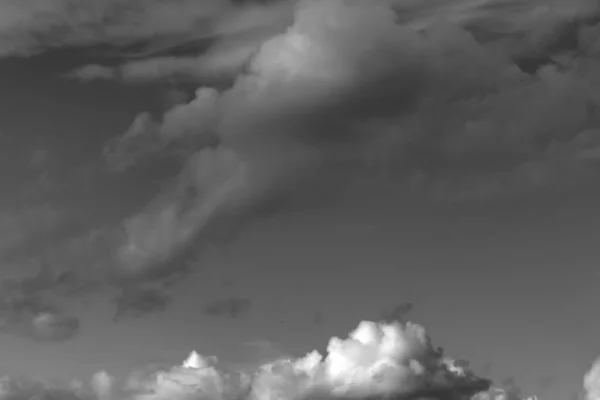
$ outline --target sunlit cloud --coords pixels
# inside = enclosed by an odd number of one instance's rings
[[[284,400],[299,400],[315,398],[349,399],[383,397],[414,398],[423,397],[446,399],[468,399],[478,393],[485,393],[490,387],[490,381],[478,377],[470,370],[456,365],[454,361],[435,349],[423,327],[409,322],[405,327],[398,324],[382,324],[364,321],[344,339],[335,337],[330,339],[325,356],[314,350],[301,358],[279,358],[257,366],[252,371],[241,371],[222,366],[216,357],[205,357],[193,350],[182,364],[148,373],[133,371],[129,377],[118,379],[103,370],[94,375],[88,384],[67,386],[60,388],[69,398],[106,400],[117,399],[156,400],[160,399],[179,400],[200,398],[214,400],[254,399],[259,400],[279,399]],[[43,384],[24,380],[4,378],[0,399],[12,399],[27,393],[38,394],[49,393],[51,389]]]

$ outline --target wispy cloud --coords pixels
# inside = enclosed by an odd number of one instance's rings
[[[46,50],[73,46],[82,47],[103,44],[113,46],[117,48],[143,44],[150,54],[160,50],[165,45],[168,49],[174,45],[238,33],[273,23],[274,16],[270,19],[273,7],[263,7],[259,5],[239,7],[228,1],[218,0],[197,1],[193,0],[136,0],[125,2],[117,0],[84,1],[62,0],[29,0],[24,2],[12,1],[3,2],[0,8],[0,57],[35,54]],[[266,11],[260,13],[257,8]]]

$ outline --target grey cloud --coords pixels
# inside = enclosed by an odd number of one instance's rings
[[[31,55],[52,49],[74,46],[82,47],[102,44],[125,48],[132,45],[144,44],[146,48],[145,52],[151,54],[157,51],[163,46],[170,48],[174,45],[225,36],[271,24],[277,14],[274,9],[284,9],[279,4],[273,5],[250,4],[243,6],[237,6],[232,2],[221,0],[207,0],[203,1],[187,0],[135,0],[124,3],[118,0],[106,0],[94,1],[52,0],[46,1],[34,0],[26,2],[4,2],[0,9],[0,57]]]
[[[318,398],[337,398],[341,399],[387,397],[406,400],[424,398],[466,400],[479,393],[478,400],[494,398],[486,395],[495,393],[490,386],[490,381],[479,378],[467,369],[457,368],[452,359],[444,358],[434,349],[428,336],[422,327],[410,323],[402,328],[398,325],[387,325],[385,332],[375,323],[364,322],[359,325],[361,335],[350,335],[348,339],[332,338],[329,346],[332,350],[322,358],[314,351],[300,360],[287,357],[271,343],[265,341],[249,343],[251,347],[257,347],[260,353],[254,363],[238,368],[227,368],[218,362],[217,357],[204,357],[193,351],[183,364],[165,367],[153,365],[137,369],[123,379],[118,379],[103,371],[97,372],[87,384],[82,382],[65,385],[60,384],[52,386],[22,378],[0,378],[0,399],[6,400],[45,398],[103,400],[122,398],[142,400],[159,399],[181,400],[199,397],[220,400],[266,398],[275,394],[284,399],[308,400]],[[349,369],[340,371],[343,377],[360,375],[364,379],[349,387],[341,384],[345,381],[329,376],[328,357],[343,356],[349,363]],[[393,341],[394,357],[387,357],[386,369],[381,369],[376,362],[382,357],[380,347],[385,346]],[[379,374],[373,376],[362,371],[360,366],[374,364]],[[373,339],[367,347],[363,342],[364,337]]]
[[[436,20],[416,31],[409,26],[398,26],[397,12],[384,5],[334,1],[322,3],[309,1],[298,4],[294,23],[286,32],[263,43],[231,88],[221,92],[208,88],[199,89],[195,99],[184,105],[177,105],[157,121],[148,114],[141,114],[124,137],[107,147],[108,160],[122,166],[165,155],[180,158],[186,165],[171,187],[125,223],[127,240],[118,255],[123,265],[141,265],[166,258],[189,243],[209,240],[209,233],[225,221],[231,223],[230,232],[238,229],[260,209],[272,210],[304,192],[312,192],[316,183],[333,171],[337,171],[330,185],[340,187],[353,179],[353,174],[374,165],[376,173],[386,173],[396,185],[446,201],[464,201],[516,195],[538,188],[570,184],[593,172],[597,133],[600,126],[600,103],[592,90],[600,83],[593,68],[597,61],[586,55],[578,56],[575,68],[563,72],[548,66],[531,75],[520,71],[511,54],[499,46],[481,44],[465,28]],[[509,36],[520,30],[511,28]],[[562,13],[547,17],[562,18]]]
[[[70,316],[59,313],[53,313],[45,312],[34,316],[30,323],[31,335],[35,340],[42,341],[50,341],[54,342],[68,340],[77,334],[80,328],[80,323],[78,318],[74,316]]]
[[[207,305],[203,309],[204,313],[213,317],[221,317],[236,318],[248,313],[252,307],[252,303],[251,299],[235,298],[226,299],[214,301]]]
[[[77,80],[87,82],[87,81],[104,80],[111,80],[116,78],[117,72],[113,68],[95,64],[93,65],[88,65],[77,69],[67,74],[66,77],[77,79]]]
[[[169,261],[193,245],[201,253],[209,242],[230,240],[244,225],[268,212],[276,212],[308,193],[321,193],[318,183],[337,193],[359,173],[388,174],[392,183],[408,193],[434,197],[443,201],[474,201],[519,194],[545,187],[558,187],[594,177],[600,124],[600,102],[594,91],[600,86],[595,50],[600,30],[579,13],[576,2],[569,3],[572,10],[536,14],[533,1],[524,9],[515,6],[500,10],[472,9],[449,22],[439,21],[434,10],[412,17],[381,3],[331,1],[323,2],[301,1],[292,20],[288,1],[262,15],[263,8],[226,8],[208,2],[205,9],[176,8],[185,18],[177,26],[156,24],[155,34],[167,36],[150,44],[140,59],[131,61],[132,76],[161,77],[177,72],[172,66],[181,61],[193,69],[215,56],[247,51],[260,44],[229,89],[200,88],[191,102],[175,105],[158,119],[142,112],[123,137],[107,145],[104,153],[111,167],[119,170],[160,157],[172,158],[184,165],[179,175],[156,197],[116,228],[107,230],[110,240],[74,240],[55,259],[74,252],[68,270],[102,271],[117,288],[123,281],[166,280],[187,269]],[[147,7],[130,31],[114,28],[139,12],[135,3],[129,13],[109,27],[104,40],[127,41],[144,37],[159,16],[158,8]],[[176,58],[151,59],[180,44],[204,40],[208,36],[218,39],[205,55],[198,54],[195,61]],[[538,68],[528,75],[519,68],[523,48],[541,49],[544,56],[559,59],[561,65]],[[571,54],[548,44],[570,34],[554,34],[558,22],[568,17],[579,31]],[[202,13],[212,20],[210,32],[184,33]],[[123,304],[133,304],[134,314],[154,307],[124,295]],[[234,36],[263,27],[267,30],[247,42]],[[285,32],[272,38],[272,32],[293,21]],[[91,43],[80,38],[59,43]],[[480,29],[488,29],[490,35],[483,41]],[[173,10],[163,16],[173,22]],[[527,43],[518,45],[524,31]],[[455,16],[462,14],[456,2]],[[516,12],[522,19],[510,21]]]

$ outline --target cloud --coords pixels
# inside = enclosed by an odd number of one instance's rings
[[[410,315],[414,307],[414,303],[407,302],[389,308],[385,310],[382,314],[382,320],[391,323],[395,322],[403,324],[410,318]]]
[[[475,393],[487,390],[490,382],[476,377],[468,370],[452,369],[452,360],[441,357],[433,348],[423,328],[414,324],[409,324],[404,328],[396,324],[379,324],[371,322],[363,322],[345,339],[331,338],[325,357],[314,351],[299,359],[280,359],[264,364],[251,373],[229,372],[219,368],[216,359],[205,359],[193,353],[182,367],[176,367],[152,377],[142,388],[138,387],[142,394],[134,395],[134,399],[192,399],[200,393],[211,399],[231,399],[240,397],[257,400],[274,398],[285,399],[336,398],[363,398],[397,396],[401,398],[415,398],[428,395],[434,398],[468,398]]]
[[[111,80],[117,80],[129,83],[140,83],[179,78],[195,82],[199,81],[219,83],[224,81],[228,82],[237,76],[258,49],[260,42],[251,42],[247,40],[241,43],[222,43],[211,47],[211,49],[198,56],[157,56],[135,61],[126,62],[116,67],[110,67],[98,65],[86,65],[70,72],[65,76],[82,81]]]
[[[287,400],[381,398],[409,399],[522,400],[518,395],[490,385],[491,381],[479,377],[468,368],[466,362],[459,362],[444,355],[434,347],[429,336],[423,327],[410,321],[404,324],[363,321],[345,338],[332,337],[323,356],[316,349],[299,358],[281,356],[267,359],[259,357],[258,363],[246,365],[242,368],[226,366],[213,356],[205,357],[194,351],[179,365],[137,369],[122,378],[115,377],[102,369],[87,382],[75,381],[68,385],[36,382],[20,377],[0,377],[0,400],[11,400],[19,398],[58,398],[68,400],[190,400],[194,399],[221,400],[267,400],[272,399]],[[526,400],[538,400],[534,395]]]
[[[166,311],[172,299],[172,295],[165,287],[145,287],[138,285],[132,286],[125,286],[120,290],[120,294],[113,300],[116,306],[114,321],[117,321],[124,317],[137,318],[159,311]]]
[[[422,397],[444,399],[468,399],[476,393],[485,393],[490,387],[490,382],[475,375],[468,369],[456,366],[453,360],[443,356],[434,349],[424,328],[415,324],[382,324],[364,321],[344,339],[335,337],[331,339],[324,357],[315,350],[303,357],[270,359],[249,369],[241,370],[224,366],[216,357],[204,357],[193,351],[181,365],[133,371],[130,375],[119,379],[104,371],[97,372],[89,382],[58,386],[26,379],[5,377],[0,380],[0,399],[30,398],[57,395],[62,399],[113,400],[121,399],[142,400],[174,400],[195,399],[226,400],[245,399],[266,400],[276,398],[283,400],[304,400],[316,398],[348,399],[390,397],[408,399]]]
[[[600,362],[597,358],[593,364],[589,371],[585,374],[583,382],[583,386],[585,393],[585,400],[595,400],[600,399]]]
[[[327,187],[343,188],[357,172],[385,174],[396,187],[446,202],[462,202],[517,195],[541,188],[565,187],[593,176],[600,119],[600,105],[593,89],[598,86],[596,60],[575,44],[574,66],[565,70],[549,65],[530,75],[520,70],[513,54],[497,41],[482,45],[465,26],[436,19],[418,29],[398,23],[398,12],[385,3],[305,0],[297,4],[293,24],[283,33],[264,42],[229,89],[199,88],[193,101],[177,105],[157,119],[146,113],[140,114],[125,135],[109,144],[104,152],[110,164],[121,169],[161,157],[172,157],[185,165],[173,185],[125,223],[127,239],[119,252],[120,261],[128,271],[144,271],[147,264],[156,266],[191,243],[206,243],[221,229],[236,231],[261,213],[271,211],[316,190],[318,184],[328,178]],[[574,8],[541,15],[538,19],[582,18]],[[506,34],[512,41],[521,28],[513,27]]]
[[[203,308],[204,313],[213,317],[222,317],[235,318],[240,317],[249,312],[252,306],[252,301],[249,299],[245,299],[232,297],[232,298],[214,301],[210,303]]]
[[[113,68],[107,67],[100,65],[95,64],[93,65],[88,65],[80,68],[67,74],[67,77],[73,78],[82,81],[107,80],[111,80],[115,78],[117,73]]]
[[[98,400],[110,400],[114,399],[113,387],[115,383],[114,378],[105,371],[101,371],[94,374],[90,383],[93,392],[96,396]]]
[[[124,3],[118,0],[83,1],[63,0],[30,0],[25,2],[10,1],[2,3],[0,14],[0,57],[31,55],[53,49],[76,46],[81,47],[100,45],[109,45],[117,48],[143,44],[145,48],[144,52],[153,53],[165,46],[169,48],[175,45],[221,37],[270,25],[277,14],[275,8],[252,4],[239,7],[231,2],[222,0],[206,0],[202,1],[188,0],[135,0]]]
[[[0,32],[11,32],[21,53],[55,46],[106,43],[125,45],[141,42],[143,49],[112,70],[121,79],[161,79],[182,73],[197,78],[209,74],[234,77],[230,88],[199,87],[191,101],[177,104],[158,117],[142,112],[123,136],[106,145],[104,154],[109,165],[117,171],[165,157],[182,165],[180,173],[156,196],[116,227],[105,229],[110,240],[75,239],[60,251],[75,253],[68,265],[94,265],[94,278],[80,278],[117,287],[120,294],[125,282],[168,281],[192,269],[173,262],[192,248],[200,254],[209,244],[229,239],[255,219],[313,198],[325,202],[328,192],[333,200],[360,174],[384,175],[401,192],[445,202],[471,202],[519,195],[540,189],[562,190],[591,181],[597,173],[600,108],[597,45],[600,32],[591,7],[584,2],[557,3],[555,8],[540,9],[540,1],[471,4],[460,2],[447,6],[410,2],[319,1],[283,2],[268,6],[235,6],[219,2],[184,2],[178,8],[156,0],[142,10],[135,1],[127,13],[111,2],[82,3],[73,9],[76,16],[52,43],[42,43],[36,34],[51,26],[64,27],[67,20],[54,2],[11,4],[11,12],[21,18],[18,30],[8,17]],[[166,307],[169,293],[159,283],[155,289],[133,290],[136,295],[117,295],[116,304],[124,315],[139,315]],[[46,8],[46,26],[32,27],[37,23],[27,7],[34,6]],[[100,16],[110,22],[99,31],[91,29]],[[535,56],[535,68],[524,68],[530,54]],[[106,73],[105,69],[91,69],[91,75]]]

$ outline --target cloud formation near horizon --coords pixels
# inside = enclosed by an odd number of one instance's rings
[[[253,371],[238,371],[220,366],[216,357],[203,357],[194,351],[182,365],[148,374],[134,372],[126,379],[116,379],[104,371],[97,372],[88,385],[73,385],[69,388],[50,389],[41,384],[27,381],[4,378],[0,386],[0,400],[9,400],[28,394],[32,395],[61,390],[64,399],[131,400],[190,400],[200,398],[211,400],[267,400],[275,398],[282,400],[305,400],[317,398],[346,399],[369,398],[395,398],[408,399],[424,397],[439,399],[467,399],[490,388],[490,382],[475,375],[472,371],[456,366],[453,360],[444,356],[432,346],[431,341],[423,327],[409,322],[403,326],[399,324],[382,324],[364,321],[345,339],[335,337],[330,340],[325,357],[315,351],[296,359],[278,359],[262,365]]]

